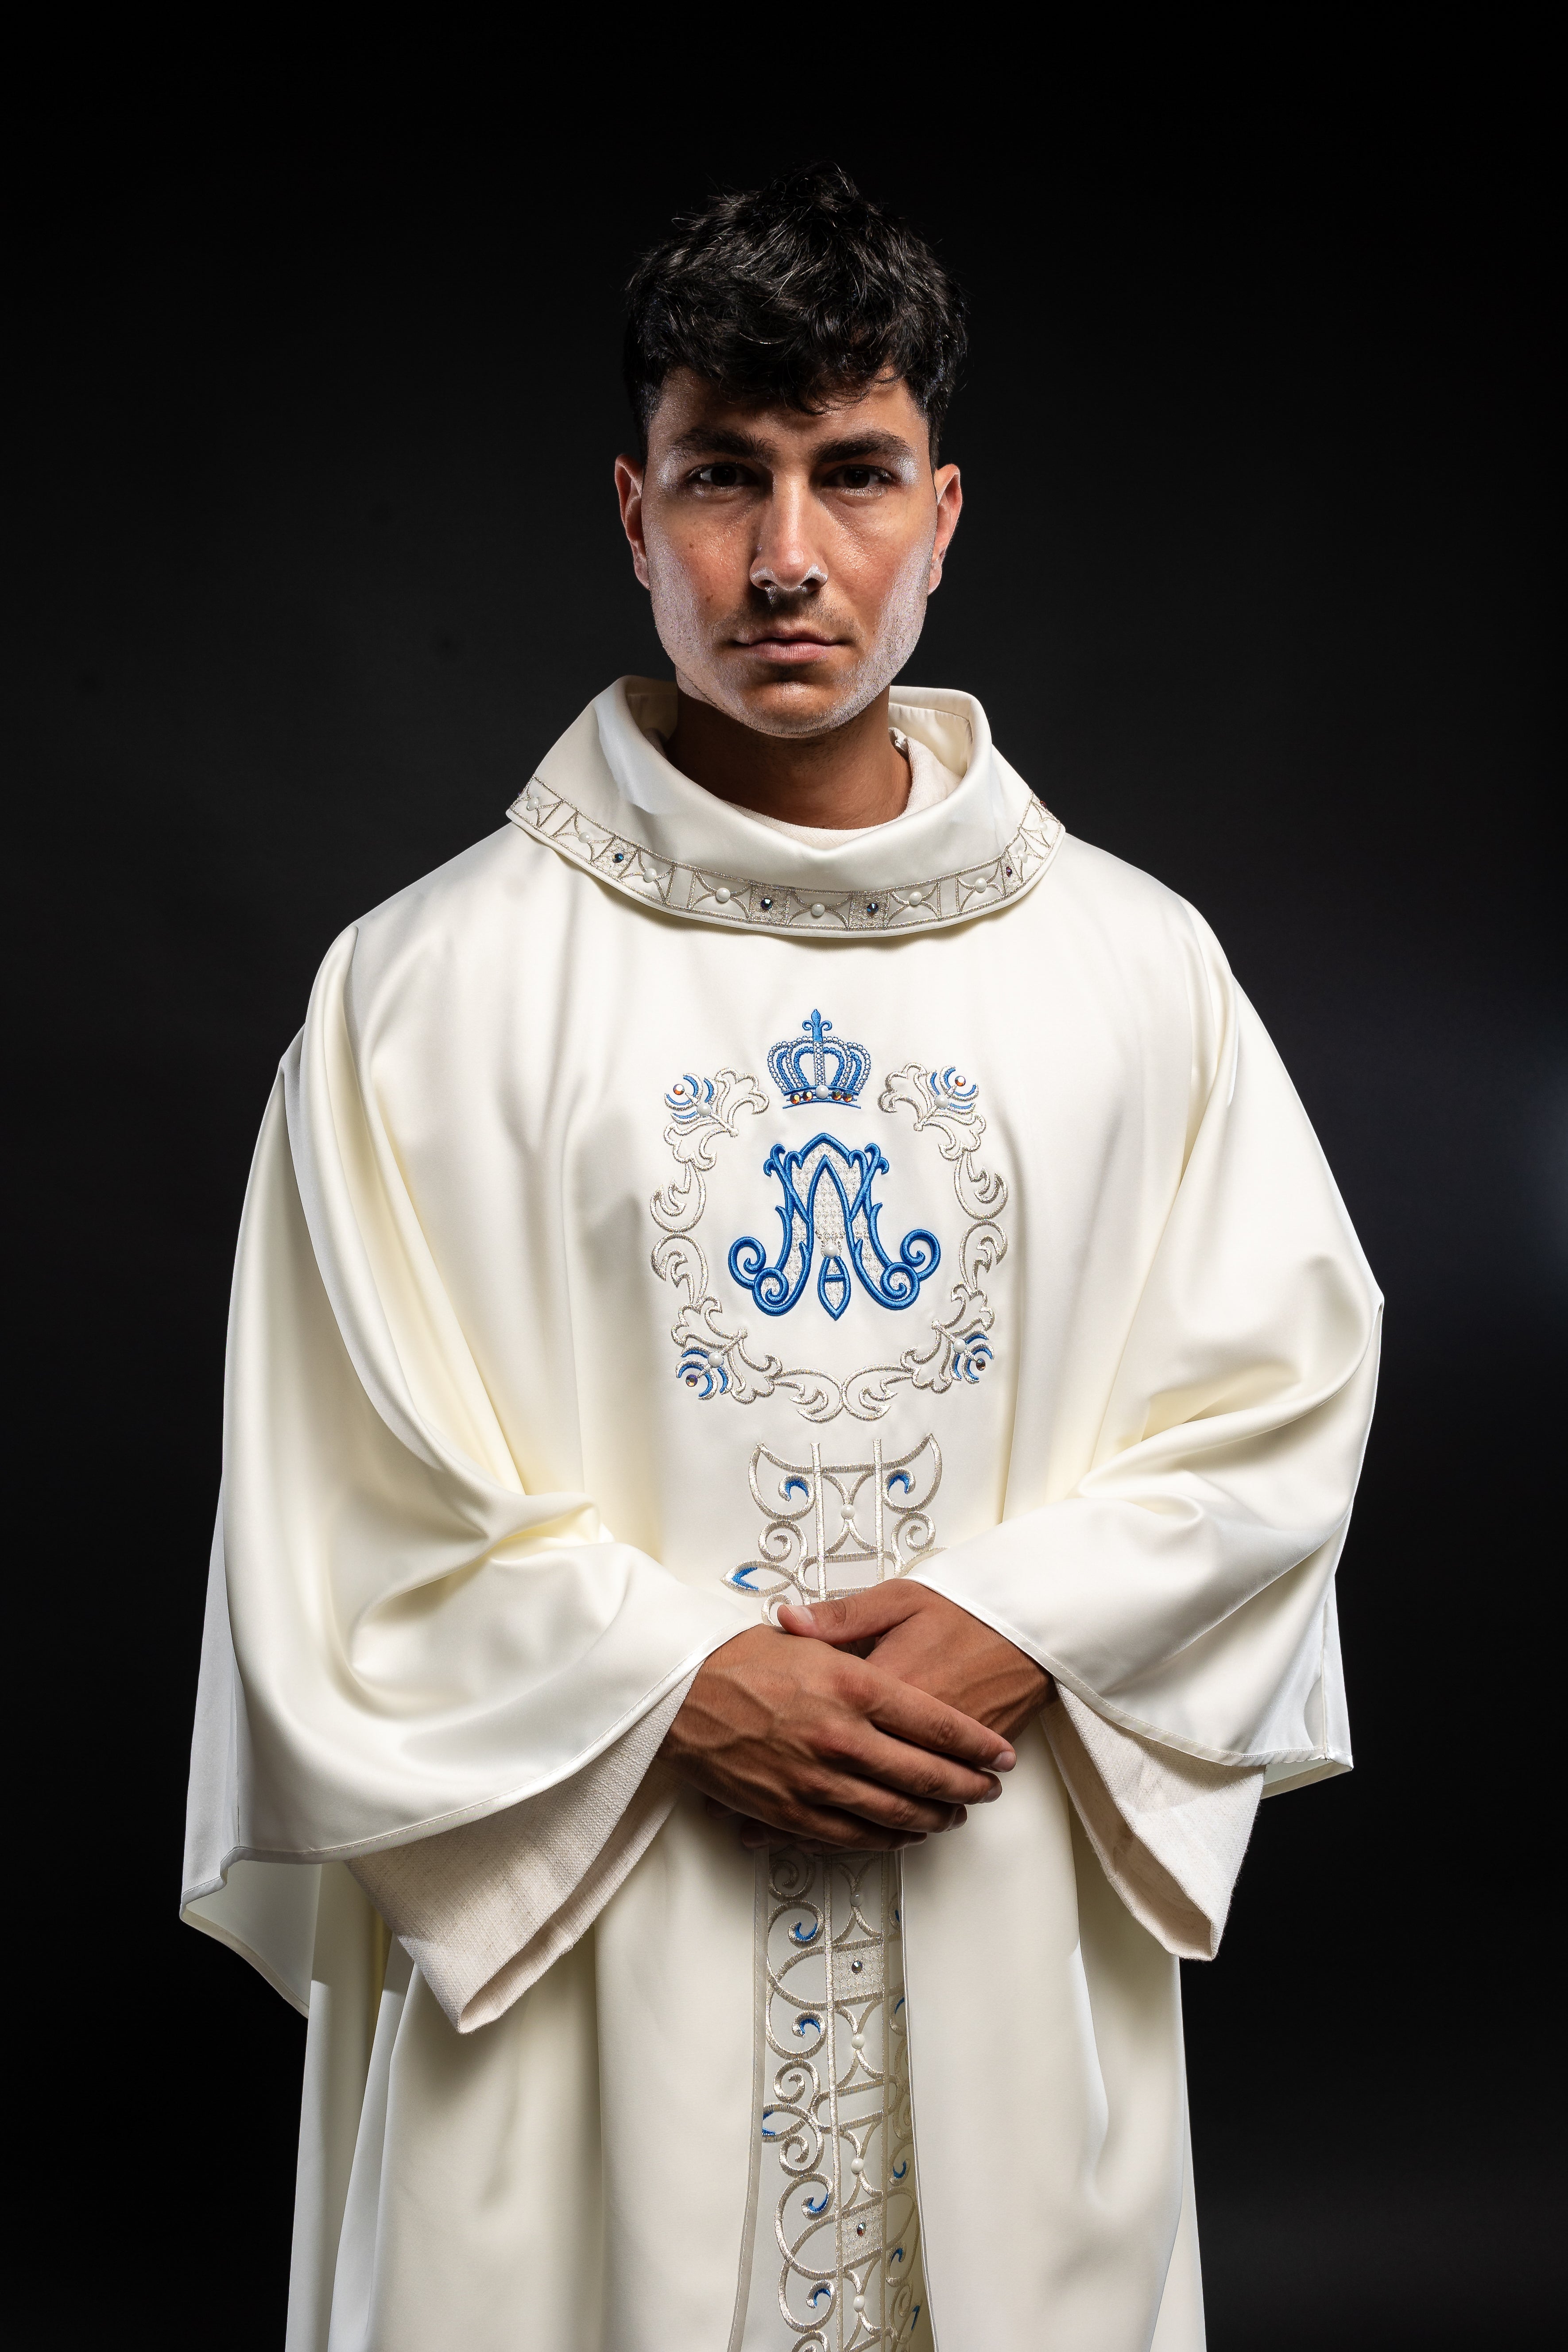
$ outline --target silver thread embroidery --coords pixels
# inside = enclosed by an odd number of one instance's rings
[[[906,2352],[923,2306],[902,1952],[901,1871],[897,1853],[812,1857],[789,1846],[764,1853],[762,2012],[770,2076],[764,2094],[756,2255],[753,2297],[773,2285],[792,2352]],[[761,1600],[769,1618],[786,1599],[807,1603],[868,1587],[937,1554],[931,1507],[943,1474],[940,1446],[931,1434],[892,1460],[874,1440],[868,1461],[826,1463],[817,1444],[801,1463],[759,1444],[750,1462],[751,1490],[765,1522],[758,1559],[743,1563],[724,1580]],[[762,2234],[771,2215],[773,2244]]]
[[[546,841],[566,859],[634,898],[677,915],[746,929],[872,933],[931,928],[978,915],[1026,891],[1048,866],[1065,833],[1060,822],[1037,803],[1028,805],[1011,841],[1001,853],[973,866],[916,884],[816,893],[702,868],[658,855],[594,819],[535,775],[510,807],[507,815],[521,829]]]
[[[772,2209],[773,2245],[759,2241],[754,2262],[768,2263],[791,2352],[901,2352],[910,2344],[922,2302],[903,1975],[900,1873],[896,1854],[815,1859],[784,1848],[767,1857],[764,2024],[772,2078],[763,2114],[763,2212]]]
[[[821,1444],[812,1444],[808,1462],[793,1461],[760,1444],[752,1456],[749,1483],[764,1523],[757,1558],[742,1563],[723,1580],[733,1590],[759,1596],[771,1621],[783,1602],[805,1605],[900,1575],[937,1551],[930,1508],[942,1480],[942,1454],[933,1434],[897,1459],[885,1460],[880,1441],[874,1441],[869,1461],[825,1464]]]

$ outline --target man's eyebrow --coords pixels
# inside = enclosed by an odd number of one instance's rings
[[[669,456],[682,457],[701,454],[765,462],[774,454],[773,446],[762,437],[736,428],[697,425],[678,436],[669,445]]]
[[[813,454],[816,464],[838,464],[879,458],[896,461],[914,456],[911,446],[902,436],[885,429],[871,429],[823,445]]]
[[[777,458],[777,445],[764,437],[739,428],[697,425],[674,438],[669,446],[669,455],[679,461],[698,455],[768,463]],[[914,456],[911,446],[902,436],[884,429],[868,429],[820,446],[811,453],[813,465],[822,466],[881,459],[896,463]]]

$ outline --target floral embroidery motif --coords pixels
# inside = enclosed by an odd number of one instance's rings
[[[900,1874],[898,1855],[851,1855],[816,1860],[787,1847],[764,1857],[765,1928],[762,1949],[763,2025],[773,2074],[760,2121],[763,2162],[759,2215],[772,2208],[773,2247],[757,2244],[754,2262],[777,2262],[777,2304],[796,2352],[903,2352],[920,2315],[919,2231],[902,1962]]]
[[[651,1213],[663,1232],[651,1255],[654,1271],[671,1285],[680,1303],[671,1330],[678,1355],[678,1376],[703,1402],[723,1394],[747,1405],[779,1392],[792,1395],[803,1418],[824,1424],[845,1412],[866,1423],[882,1419],[896,1394],[907,1386],[942,1395],[959,1382],[975,1384],[992,1361],[994,1316],[984,1285],[1007,1249],[1001,1222],[1008,1198],[1005,1181],[979,1160],[986,1125],[978,1109],[978,1087],[951,1067],[932,1072],[912,1063],[890,1074],[878,1099],[883,1114],[910,1114],[916,1133],[929,1133],[952,1168],[955,1198],[965,1219],[947,1314],[932,1318],[928,1344],[909,1346],[894,1361],[867,1366],[842,1381],[822,1370],[786,1366],[776,1354],[754,1355],[747,1349],[748,1328],[727,1316],[711,1282],[707,1256],[697,1237],[719,1143],[737,1137],[742,1114],[764,1114],[768,1100],[752,1076],[726,1068],[709,1078],[687,1075],[664,1097],[671,1117],[664,1136],[676,1164],[676,1177],[652,1195]],[[921,1253],[936,1239],[923,1231],[906,1237],[907,1258],[880,1260],[884,1283],[894,1267],[919,1288],[936,1265]],[[840,1316],[848,1297],[849,1220],[846,1218],[837,1273],[819,1295]],[[798,1297],[803,1262],[797,1235],[793,1261],[787,1248],[775,1269]],[[760,1244],[751,1244],[758,1255],[730,1265],[736,1280],[766,1282]],[[836,1179],[832,1207],[843,1207],[844,1194]]]
[[[841,933],[902,932],[970,919],[1022,894],[1044,872],[1064,835],[1060,822],[1037,802],[1028,806],[1012,840],[1000,854],[973,866],[913,885],[810,893],[792,886],[725,874],[664,858],[596,822],[535,775],[507,812],[513,824],[546,841],[570,861],[635,897],[673,913],[749,929]]]
[[[808,1462],[794,1462],[759,1444],[749,1466],[752,1494],[765,1521],[757,1559],[744,1562],[722,1580],[731,1589],[761,1597],[771,1620],[781,1603],[805,1605],[903,1574],[915,1563],[937,1554],[930,1509],[942,1475],[942,1454],[933,1434],[910,1451],[888,1463],[879,1440],[873,1442],[870,1460],[825,1465],[820,1444],[812,1445]]]

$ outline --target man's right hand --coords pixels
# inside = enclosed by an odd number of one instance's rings
[[[763,1626],[741,1633],[705,1660],[662,1746],[662,1757],[721,1808],[744,1817],[743,1843],[799,1843],[825,1852],[893,1850],[963,1823],[966,1807],[1000,1795],[996,1773],[1011,1769],[1016,1759],[1009,1742],[974,1720],[860,1658]]]

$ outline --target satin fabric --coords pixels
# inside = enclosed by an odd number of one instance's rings
[[[194,1763],[186,1915],[245,1951],[302,2005],[325,1980],[307,1870],[479,1817],[570,1777],[759,1611],[728,1579],[760,1549],[753,1462],[893,1463],[934,1438],[943,1465],[922,1576],[1018,1642],[1108,1722],[1287,1787],[1350,1763],[1332,1591],[1373,1401],[1379,1299],[1310,1127],[1270,1044],[1200,917],[1166,889],[1045,822],[967,697],[901,696],[893,719],[964,774],[940,808],[826,850],[783,837],[680,778],[648,740],[661,689],[634,680],[604,695],[542,765],[545,800],[346,932],[329,953],[263,1125],[242,1228],[231,1329],[225,1477]],[[354,2177],[377,2181],[332,2329],[333,2347],[725,2347],[738,2340],[752,2239],[753,1868],[731,1840],[682,1801],[585,1940],[494,2025],[458,2037],[415,1978],[366,2103]],[[1028,1735],[1002,1802],[907,1857],[905,1942],[919,2175],[931,2315],[943,2352],[1026,2343],[1062,2352],[1181,2352],[1202,2339],[1194,2258],[1171,2263],[1184,2206],[1185,2128],[1176,1964],[1108,1887],[1039,1734]],[[806,1142],[817,1119],[848,1147],[879,1144],[886,1233],[935,1237],[942,1265],[908,1307],[820,1288],[773,1319],[739,1286],[731,1247],[779,1228],[763,1152]],[[683,1119],[710,1079],[731,1117],[697,1161],[708,1331],[746,1328],[728,1386],[690,1377],[690,1254],[658,1256],[695,1180]],[[851,1103],[789,1108],[766,1060],[817,1010],[869,1053],[871,1073]],[[920,1351],[956,1281],[979,1301],[963,1369],[943,1382]],[[534,2126],[559,2106],[595,2191],[563,2202]],[[910,929],[854,933],[852,893],[906,892]],[[716,870],[745,892],[746,919],[701,910]],[[684,858],[693,878],[661,898],[658,877]],[[623,874],[614,843],[655,861]]]

